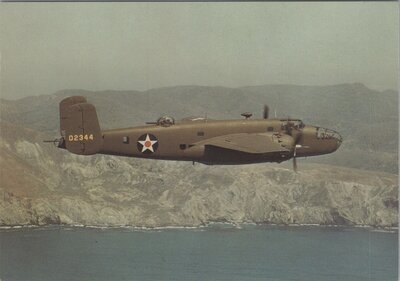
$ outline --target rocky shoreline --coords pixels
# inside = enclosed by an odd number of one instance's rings
[[[333,229],[357,229],[393,233],[400,231],[398,227],[387,227],[363,225],[329,225],[307,224],[290,224],[286,225],[282,224],[266,224],[244,223],[240,224],[221,222],[213,222],[204,225],[196,226],[176,226],[154,227],[148,227],[128,225],[78,225],[58,224],[36,225],[4,225],[0,226],[0,232],[10,230],[12,231],[19,230],[35,229],[46,230],[66,229],[71,230],[87,229],[100,230],[143,231],[181,230],[204,230],[218,228],[223,228],[236,229],[240,230],[250,226],[253,227],[263,227],[294,228],[299,228],[306,229],[310,228]]]

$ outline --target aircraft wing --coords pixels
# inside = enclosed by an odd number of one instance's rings
[[[263,133],[240,133],[238,134],[232,134],[220,136],[208,139],[195,143],[193,145],[200,145],[223,148],[248,153],[256,154],[260,154],[276,152],[286,152],[290,150],[282,146],[277,142],[273,140],[273,134]]]

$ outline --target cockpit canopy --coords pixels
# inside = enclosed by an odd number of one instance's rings
[[[301,120],[297,119],[298,120],[294,120],[292,121],[293,125],[296,129],[301,129],[305,127],[305,125]]]
[[[298,129],[302,129],[306,126],[305,125],[302,121],[303,120],[297,119],[283,119],[279,120],[282,121],[282,128],[286,128],[286,127]]]

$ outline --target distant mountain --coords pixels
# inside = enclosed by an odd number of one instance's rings
[[[119,92],[115,91],[95,92],[76,90],[61,91],[53,95],[26,98],[15,101],[0,100],[0,225],[61,223],[93,225],[178,226],[195,226],[217,221],[237,223],[247,222],[289,224],[322,224],[396,226],[398,218],[397,142],[398,127],[397,96],[395,92],[374,92],[359,84],[350,84],[324,87],[311,87],[287,85],[272,85],[232,89],[219,87],[186,86],[151,90],[144,92]],[[127,127],[142,124],[163,114],[169,114],[179,118],[187,116],[207,114],[210,118],[239,118],[243,111],[252,111],[260,116],[263,104],[268,102],[273,116],[275,108],[279,116],[301,117],[305,122],[336,129],[344,136],[345,141],[339,151],[325,157],[314,157],[299,161],[299,174],[292,172],[289,163],[234,166],[208,166],[188,163],[135,159],[98,155],[88,157],[73,155],[41,141],[58,135],[58,101],[69,95],[85,95],[97,108],[102,128]]]

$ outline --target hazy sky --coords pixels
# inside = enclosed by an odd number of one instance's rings
[[[61,89],[118,90],[138,90],[177,85],[217,85],[231,87],[280,83],[321,85],[351,82],[361,82],[374,89],[397,89],[399,36],[399,8],[396,2],[380,3],[376,2],[278,3],[274,2],[232,3],[4,3],[0,3],[1,97],[13,99],[28,95],[49,94]]]

